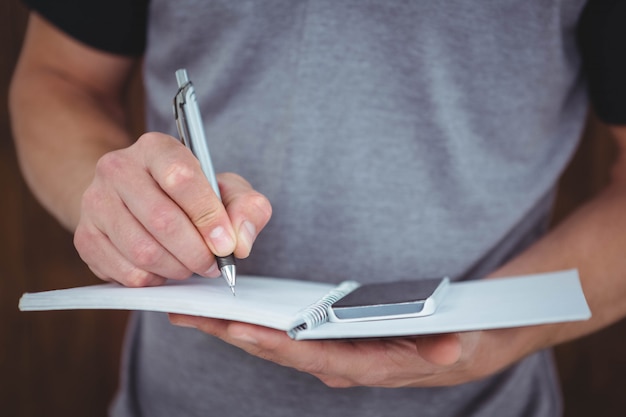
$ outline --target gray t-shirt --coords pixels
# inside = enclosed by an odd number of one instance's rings
[[[448,275],[458,280],[481,278],[538,238],[545,229],[556,181],[577,145],[587,106],[573,31],[584,1],[368,1],[364,0],[266,1],[151,0],[145,74],[148,129],[176,134],[171,105],[176,90],[175,69],[186,67],[197,91],[216,170],[239,172],[272,201],[274,217],[258,239],[250,258],[237,264],[241,273],[337,282],[349,278],[367,282]],[[123,383],[112,411],[115,416],[245,416],[256,415],[281,416],[552,416],[560,414],[560,401],[549,353],[537,353],[491,378],[454,387],[419,389],[328,388],[314,377],[255,358],[198,331],[171,326],[164,314],[144,313],[134,315],[127,341]]]

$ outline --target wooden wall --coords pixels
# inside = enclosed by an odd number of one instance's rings
[[[120,351],[126,316],[124,312],[97,311],[36,313],[32,314],[20,313],[17,309],[18,298],[24,291],[34,291],[99,282],[80,261],[73,247],[71,234],[64,230],[36,202],[22,180],[17,165],[10,132],[6,106],[7,87],[20,47],[26,19],[26,11],[17,0],[2,0],[0,4],[0,130],[0,322],[0,415],[20,417],[51,416],[105,416],[108,404],[117,385]]]
[[[79,259],[73,247],[71,235],[60,227],[34,200],[20,176],[12,143],[6,107],[7,87],[20,46],[27,13],[17,0],[5,0],[0,3],[0,168],[0,401],[2,415],[21,417],[50,416],[104,416],[117,382],[120,348],[127,313],[101,311],[22,313],[17,312],[17,300],[23,292],[79,285],[97,281]],[[626,411],[626,321],[589,337],[558,347],[556,353],[565,396],[566,416],[623,416]],[[614,149],[601,126],[591,121],[582,146],[564,179],[556,215],[561,218],[575,205],[586,199],[606,181],[608,164],[614,154]]]

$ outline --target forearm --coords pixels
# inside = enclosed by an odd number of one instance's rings
[[[131,139],[126,128],[122,96],[133,63],[132,59],[99,53],[75,42],[34,14],[30,20],[23,51],[12,81],[9,100],[13,132],[20,163],[25,178],[34,193],[44,206],[68,229],[73,230],[78,222],[80,196],[91,180],[96,162],[105,152],[129,145]]]
[[[526,340],[527,348],[532,350],[553,345],[576,338],[600,329],[626,316],[626,257],[624,253],[626,246],[626,163],[623,149],[626,142],[626,128],[615,128],[613,132],[621,145],[622,155],[613,168],[610,184],[592,200],[577,210],[542,239],[519,256],[495,272],[492,276],[505,276],[572,268],[578,268],[585,295],[592,311],[593,317],[587,321],[520,329],[520,337]]]
[[[77,224],[81,195],[92,179],[96,162],[106,152],[129,145],[131,139],[125,127],[124,119],[113,106],[104,102],[97,97],[88,95],[57,74],[49,73],[31,77],[24,75],[14,85],[11,97],[12,123],[20,164],[25,178],[33,192],[44,206],[68,229],[73,230]]]

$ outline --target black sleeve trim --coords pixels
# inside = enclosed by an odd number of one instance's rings
[[[95,1],[73,0],[23,0],[31,10],[36,11],[53,24],[73,38],[94,48],[113,53],[129,56],[140,56],[144,52],[146,41],[147,16],[148,0],[107,0]]]
[[[589,92],[593,107],[599,118],[608,124],[626,124],[626,1],[620,0],[591,0],[584,9],[578,27],[578,39],[583,61],[583,70],[587,78]]]

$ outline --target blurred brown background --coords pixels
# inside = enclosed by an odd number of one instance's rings
[[[117,384],[119,358],[126,317],[124,312],[96,311],[32,313],[19,313],[17,306],[19,296],[26,291],[36,291],[98,282],[79,259],[73,247],[71,235],[60,227],[35,201],[20,176],[13,148],[6,105],[7,87],[18,55],[26,20],[26,11],[17,0],[5,0],[0,2],[0,191],[0,415],[21,417],[48,416],[105,416],[107,407]],[[626,416],[626,321],[586,338],[558,347],[556,353],[563,387],[567,417],[590,416]],[[614,157],[615,150],[605,130],[591,118],[581,147],[564,178],[555,217],[562,218],[575,206],[588,198],[607,181],[609,163]],[[138,98],[134,96],[129,104],[137,110]]]

